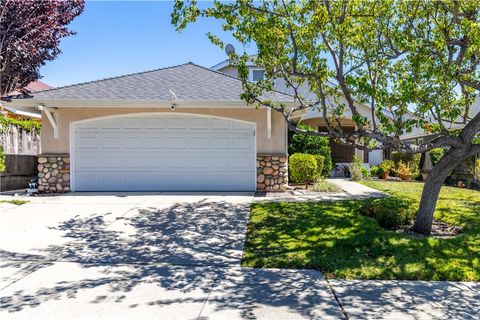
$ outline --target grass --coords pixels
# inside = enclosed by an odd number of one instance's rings
[[[318,181],[313,185],[313,190],[317,192],[339,192],[342,190],[334,184],[330,183],[323,179],[322,179]]]
[[[22,205],[26,203],[28,203],[28,201],[22,200],[0,200],[0,203],[8,203],[16,205]]]
[[[253,267],[302,268],[314,268],[322,271],[328,278],[365,279],[400,279],[425,280],[480,281],[480,193],[476,191],[447,187],[443,187],[435,217],[451,224],[464,226],[463,233],[453,238],[441,239],[428,237],[422,238],[386,230],[380,227],[375,219],[363,216],[359,212],[358,208],[362,205],[363,200],[307,203],[256,203],[252,206],[243,259],[243,265]],[[412,206],[417,206],[423,184],[414,182],[380,182],[369,181],[364,184],[387,192],[410,201]]]

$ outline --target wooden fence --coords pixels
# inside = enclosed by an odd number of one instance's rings
[[[5,154],[16,155],[36,155],[41,153],[40,146],[40,135],[34,130],[29,132],[18,127],[13,125],[2,125],[0,132],[0,144],[3,148]]]

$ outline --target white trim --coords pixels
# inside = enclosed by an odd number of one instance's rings
[[[189,113],[176,112],[172,113],[162,112],[143,112],[139,113],[135,113],[116,115],[112,115],[92,118],[75,121],[70,122],[69,127],[69,142],[70,171],[70,190],[75,193],[75,150],[74,141],[75,125],[81,123],[112,118],[117,118],[141,116],[152,115],[173,115],[191,116],[209,118],[221,119],[233,121],[253,125],[254,129],[254,139],[253,166],[253,190],[251,191],[256,191],[257,187],[257,165],[256,167],[257,159],[257,124],[258,123],[254,122],[219,116],[214,116],[201,114]]]
[[[53,129],[53,138],[58,140],[59,136],[59,123],[58,110],[53,108],[49,108],[41,105],[39,105],[37,110],[43,111],[47,117]]]
[[[272,134],[272,123],[271,108],[267,108],[267,139],[269,139],[270,141]]]
[[[16,109],[12,107],[8,106],[3,106],[5,109],[15,114],[28,117],[34,118],[41,119],[41,114],[27,111]]]
[[[211,67],[210,68],[210,69],[215,71],[219,71],[219,70],[224,68],[230,66],[230,59],[227,59]]]

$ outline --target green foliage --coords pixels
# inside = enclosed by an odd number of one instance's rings
[[[433,167],[434,166],[438,163],[438,162],[443,156],[445,151],[444,150],[443,148],[436,148],[429,151]]]
[[[0,116],[0,132],[4,132],[5,131],[7,126],[9,125],[13,125],[18,127],[28,132],[30,132],[34,130],[38,132],[40,131],[41,127],[41,123],[37,120],[25,120],[10,118],[8,118],[4,116]]]
[[[401,160],[400,161],[397,166],[394,170],[397,175],[403,179],[405,179],[409,180],[412,175],[413,175],[413,171],[409,165]]]
[[[478,80],[480,76],[480,68],[472,68],[478,64],[480,26],[478,19],[480,8],[478,0],[463,0],[459,6],[454,0],[436,1],[244,1],[216,1],[210,6],[199,6],[197,1],[176,0],[172,16],[172,24],[180,31],[200,17],[214,18],[221,21],[224,29],[229,31],[243,45],[256,44],[258,52],[255,56],[255,64],[265,66],[265,80],[254,84],[249,81],[246,66],[251,59],[245,51],[230,54],[233,65],[237,67],[246,92],[242,97],[249,103],[271,106],[275,101],[259,98],[263,92],[271,90],[275,78],[282,77],[289,86],[303,85],[328,106],[325,111],[333,124],[344,115],[345,109],[354,109],[353,102],[341,103],[329,103],[340,96],[338,90],[325,82],[331,77],[342,86],[343,93],[362,103],[376,101],[376,134],[391,138],[397,133],[408,133],[417,128],[433,134],[456,135],[443,129],[440,123],[425,121],[432,114],[439,115],[446,121],[453,121],[464,115],[478,92]],[[368,127],[373,124],[364,116],[354,111],[351,119],[358,125]],[[224,49],[225,43],[217,36],[208,34],[209,39],[216,45]],[[302,149],[293,152],[309,152]]]
[[[415,216],[415,211],[412,207],[410,202],[394,197],[389,197],[385,199],[381,198],[373,199],[369,199],[364,202],[360,208],[360,213],[366,216],[376,219],[381,226],[388,229],[409,225],[412,223]]]
[[[317,161],[315,156],[308,154],[299,153],[295,153],[289,157],[289,178],[291,182],[296,183],[302,183],[307,184],[312,182],[316,180],[319,176],[318,174]]]
[[[321,179],[315,183],[313,187],[314,191],[319,192],[339,192],[342,190],[339,188],[334,184],[328,182],[323,179]]]
[[[370,171],[364,167],[362,165],[361,171],[364,178],[370,178]]]
[[[415,154],[402,153],[396,152],[392,152],[391,157],[392,160],[398,168],[400,162],[402,162],[409,167],[412,176],[416,177],[420,175],[420,173],[421,167],[420,167],[422,155],[421,153]]]
[[[370,169],[370,175],[373,177],[378,177],[382,175],[383,174],[383,170],[378,166],[371,166]]]
[[[6,156],[3,149],[3,146],[0,146],[0,173],[5,171],[6,167],[5,166]]]
[[[28,203],[29,201],[15,199],[13,200],[0,200],[0,203],[8,203],[16,205],[22,205]]]
[[[322,168],[322,176],[328,176],[329,172],[333,169],[333,164],[331,156],[331,150],[328,138],[324,137],[309,135],[308,134],[289,132],[289,138],[288,153],[291,154],[299,153],[303,153],[315,155],[320,155],[324,157],[324,162]],[[314,131],[314,129],[305,125],[300,125],[299,128],[305,130]]]
[[[475,163],[474,175],[477,181],[480,182],[480,158],[476,160]]]
[[[362,169],[363,169],[361,162],[357,156],[354,156],[354,161],[352,164],[351,163],[349,168],[351,175],[351,179],[355,181],[359,181],[363,179],[364,177]]]
[[[395,167],[395,163],[391,160],[385,160],[380,163],[380,168],[381,168],[383,172],[381,173],[392,173],[392,172]]]
[[[405,233],[386,230],[374,219],[360,214],[359,210],[367,200],[293,203],[253,203],[250,215],[242,265],[248,267],[279,268],[307,268],[322,270],[325,276],[332,278],[350,279],[421,280],[480,281],[480,267],[478,269],[480,229],[480,196],[478,191],[448,187],[442,187],[434,217],[450,224],[464,227],[461,234],[451,238],[416,237]],[[376,200],[379,207],[392,207],[394,202],[403,208],[409,202],[410,206],[406,211],[416,211],[423,187],[423,183],[368,180],[360,183],[389,193],[393,199],[387,197]]]
[[[317,172],[319,177],[323,176],[323,169],[325,161],[325,157],[321,155],[314,155],[315,158],[317,163]]]

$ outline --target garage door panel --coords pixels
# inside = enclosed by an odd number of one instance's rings
[[[187,149],[187,139],[186,137],[178,136],[168,136],[166,140],[166,148],[171,149]]]
[[[123,117],[80,123],[74,126],[74,170],[73,175],[75,190],[80,191],[166,191],[247,190],[255,190],[256,164],[254,125],[225,119],[211,118],[176,114],[165,116],[156,116],[148,115]]]
[[[161,118],[146,118],[148,119],[144,119],[145,123],[145,128],[148,129],[153,129],[157,130],[161,129],[165,129],[165,119]]]
[[[109,118],[111,119],[106,119],[99,121],[99,129],[110,129],[115,130],[123,127],[123,123],[122,118]]]
[[[210,122],[208,118],[194,118],[189,120],[189,128],[193,130],[208,130],[209,128],[209,124]]]
[[[126,149],[141,149],[144,142],[144,139],[142,139],[141,135],[136,135],[135,133],[135,135],[124,137],[122,144],[122,147]]]
[[[77,138],[78,138],[76,142],[76,148],[80,150],[81,149],[94,149],[96,150],[99,146],[98,138],[94,135],[86,134],[88,135],[83,134],[79,134]]]
[[[162,149],[165,148],[165,138],[156,136],[150,136],[150,135],[146,137],[143,140],[143,146],[147,148],[158,148]],[[139,144],[141,147],[142,143]]]
[[[187,129],[187,119],[183,118],[168,118],[167,121],[167,128],[170,129],[183,129],[183,130]]]
[[[143,119],[139,118],[124,118],[123,124],[123,128],[128,129],[142,129],[143,127]]]

